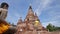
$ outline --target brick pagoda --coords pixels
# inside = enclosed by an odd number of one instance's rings
[[[34,13],[31,6],[30,6],[28,10],[28,12],[26,17],[23,22],[21,16],[19,20],[18,19],[17,28],[17,32],[14,34],[37,34],[37,32],[39,32],[43,31],[47,32],[47,29],[42,26],[40,21],[36,13]]]

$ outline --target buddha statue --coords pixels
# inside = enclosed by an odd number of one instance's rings
[[[15,32],[15,28],[13,26],[11,27],[12,26],[5,21],[5,20],[7,16],[8,10],[9,5],[7,3],[3,2],[2,4],[1,2],[0,13],[0,34],[13,34]]]

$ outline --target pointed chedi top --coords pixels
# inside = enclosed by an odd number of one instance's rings
[[[31,3],[29,9],[32,9],[31,5],[32,7]]]
[[[22,17],[19,18],[21,19],[19,19],[17,24],[21,24],[22,22]]]
[[[33,12],[31,4],[30,4],[27,15],[25,19],[25,20],[27,19],[31,20],[29,19],[34,17],[34,12]]]
[[[34,15],[34,13],[32,9],[32,6],[31,5],[29,6],[28,15]]]
[[[40,21],[36,13],[35,14],[35,20],[36,20]]]
[[[35,16],[37,16],[36,12],[35,11]]]
[[[35,11],[35,17],[38,18],[37,14],[36,13]]]

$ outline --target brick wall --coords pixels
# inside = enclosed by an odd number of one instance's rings
[[[24,31],[26,32],[22,32],[22,34],[60,34],[60,31],[53,32],[43,31]],[[21,34],[21,33],[20,32],[20,34]]]

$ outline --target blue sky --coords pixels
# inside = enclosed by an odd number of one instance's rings
[[[8,15],[6,19],[7,22],[11,22],[12,23],[17,24],[17,23],[21,16],[23,18],[21,19],[25,19],[26,15],[28,11],[29,5],[31,4],[34,12],[36,12],[40,20],[42,25],[45,27],[50,23],[54,25],[59,27],[60,25],[60,0],[0,0],[0,4],[3,2],[5,2],[9,4]]]

